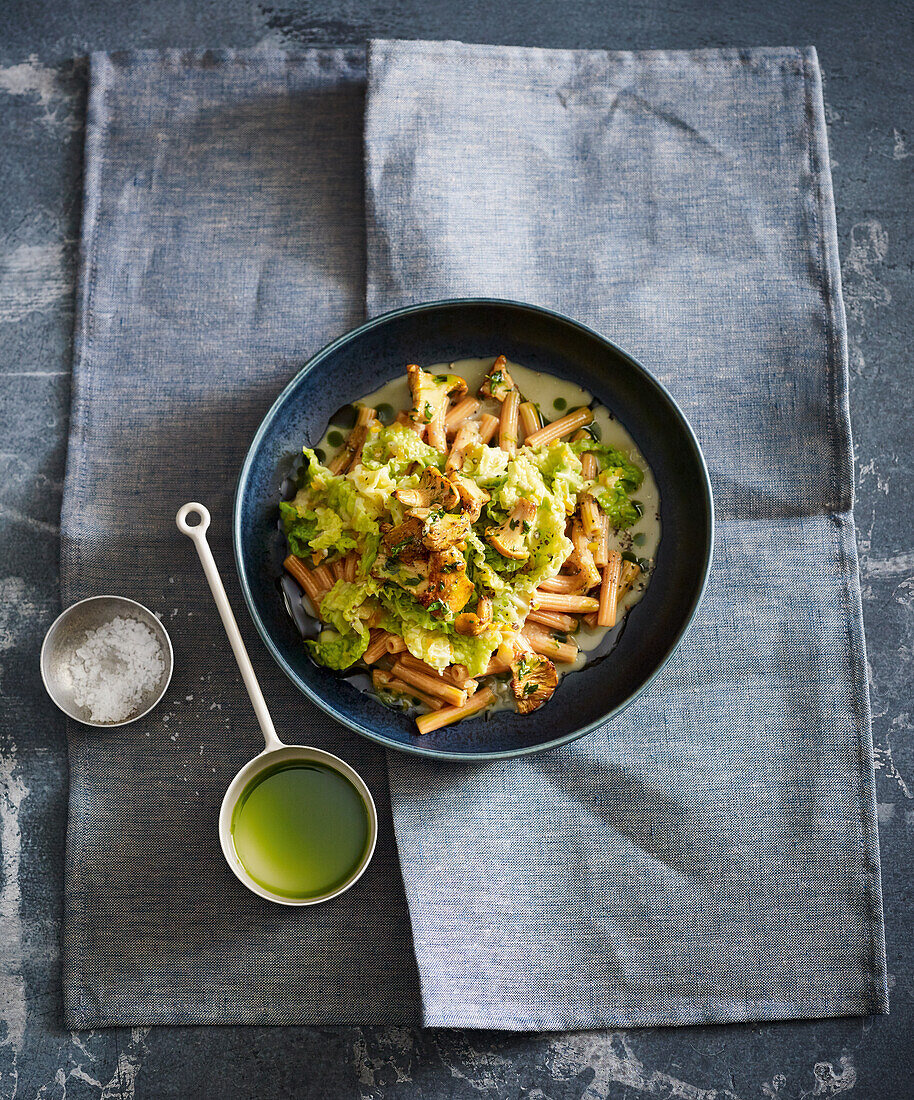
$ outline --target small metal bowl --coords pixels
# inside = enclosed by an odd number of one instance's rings
[[[84,724],[97,727],[121,726],[137,720],[150,712],[162,698],[170,683],[174,661],[170,638],[158,618],[146,607],[125,597],[104,595],[81,600],[63,611],[51,626],[43,642],[40,658],[41,675],[46,689],[54,703],[69,717]],[[97,722],[92,720],[88,708],[78,706],[73,698],[73,687],[67,670],[75,650],[84,640],[87,632],[106,624],[119,615],[142,622],[156,634],[162,648],[166,667],[156,686],[144,694],[130,717],[117,722]]]

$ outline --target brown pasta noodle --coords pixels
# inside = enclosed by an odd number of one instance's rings
[[[534,651],[560,663],[572,663],[576,660],[578,653],[576,644],[568,642],[562,642],[547,631],[541,629],[534,624],[526,624],[521,633]]]
[[[445,429],[447,433],[455,433],[465,421],[476,412],[480,403],[478,399],[472,396],[468,396],[463,398],[451,407],[445,418]]]
[[[621,563],[621,555],[617,550],[610,551],[608,564],[604,567],[598,607],[597,624],[603,627],[612,627],[616,624],[618,591]]]
[[[466,667],[462,665],[451,665],[442,674],[420,659],[415,657],[408,652],[404,652],[400,658],[400,662],[407,666],[425,674],[439,677],[445,682],[471,693],[476,690],[476,683],[469,678]],[[467,687],[466,684],[472,684],[472,687]]]
[[[519,423],[524,435],[525,439],[537,431],[541,427],[538,413],[534,402],[524,401],[519,405],[518,414]]]
[[[567,594],[580,592],[583,587],[583,581],[580,575],[561,575],[551,578],[545,579],[539,584],[538,592],[563,593]]]
[[[436,697],[453,706],[463,706],[468,697],[467,692],[445,682],[439,678],[427,675],[409,667],[401,661],[397,661],[394,665],[392,670],[398,678]]]
[[[517,446],[518,411],[520,394],[514,389],[505,398],[502,405],[499,429],[499,447],[513,456],[516,452]]]
[[[608,517],[600,512],[600,529],[596,538],[593,553],[595,564],[601,568],[607,564],[609,551],[609,521]]]
[[[572,541],[575,548],[576,563],[582,579],[582,589],[587,590],[600,584],[601,578],[593,558],[588,541],[581,524],[575,521],[572,526]]]
[[[284,561],[284,569],[301,585],[317,611],[319,608],[320,598],[325,594],[325,590],[314,575],[313,571],[309,569],[302,560],[290,554]]]
[[[544,446],[556,441],[579,427],[590,423],[593,419],[593,415],[589,409],[582,408],[572,412],[537,431],[525,441],[527,446],[536,447]]]
[[[602,514],[594,499],[588,496],[582,502],[580,509],[582,528],[589,539],[598,539],[602,530]]]
[[[462,705],[446,707],[432,714],[419,716],[416,721],[419,734],[425,734],[454,723],[480,711],[489,705],[495,698],[494,692],[489,688],[481,688]]]
[[[581,457],[582,476],[585,481],[595,480],[597,474],[597,460],[595,455],[590,452],[585,452]]]
[[[565,632],[571,632],[578,624],[577,618],[571,615],[538,609],[530,610],[526,621],[549,627],[549,628]]]
[[[397,695],[406,695],[419,701],[433,711],[442,709],[446,704],[440,699],[430,695],[382,670],[375,669],[372,673],[372,682],[376,689],[384,690]]]
[[[327,565],[323,564],[313,568],[312,573],[317,580],[322,590],[329,591],[335,583],[335,579],[330,569]]]
[[[483,414],[478,421],[479,427],[480,441],[485,444],[490,442],[499,426],[499,418],[490,414]]]
[[[369,406],[359,406],[355,425],[344,445],[329,464],[329,468],[333,474],[343,473],[351,466],[359,462],[363,445],[367,436],[368,425],[376,418],[376,411]]]
[[[363,654],[362,659],[368,665],[374,664],[379,659],[387,654],[387,640],[389,636],[384,630],[372,630],[370,633],[370,639],[368,647]]]
[[[538,609],[574,613],[583,613],[599,610],[599,600],[588,596],[546,592],[538,589],[534,600]]]

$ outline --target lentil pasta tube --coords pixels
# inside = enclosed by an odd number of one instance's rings
[[[465,397],[450,408],[445,417],[445,429],[447,433],[456,432],[465,421],[476,412],[480,403],[478,399],[473,397]]]
[[[526,440],[526,445],[532,447],[540,447],[557,441],[577,428],[592,423],[593,415],[588,408],[582,408],[572,412],[537,431]]]
[[[499,447],[513,456],[516,452],[518,432],[518,412],[520,400],[520,395],[515,389],[505,397],[502,407],[499,429]]]
[[[446,707],[427,715],[420,716],[415,720],[419,734],[426,734],[438,729],[462,720],[482,710],[495,700],[494,692],[488,688],[481,688],[462,705]]]
[[[325,594],[326,590],[310,569],[297,557],[290,555],[284,560],[284,569],[301,585],[317,611],[319,608],[320,598]]]
[[[618,591],[621,566],[621,556],[618,551],[614,550],[609,553],[609,560],[603,571],[603,576],[597,612],[597,625],[604,627],[612,627],[616,624]]]

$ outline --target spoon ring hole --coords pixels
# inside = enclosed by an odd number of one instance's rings
[[[184,533],[191,536],[203,535],[209,527],[211,518],[208,510],[204,505],[194,502],[189,502],[182,507],[177,514],[176,521],[178,528]]]

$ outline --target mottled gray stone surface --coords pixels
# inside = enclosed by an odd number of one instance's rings
[[[911,96],[914,25],[910,4],[775,0],[751,6],[694,0],[568,0],[451,4],[441,0],[302,0],[268,6],[251,1],[7,0],[0,14],[0,681],[0,1100],[290,1097],[436,1100],[477,1098],[559,1100],[654,1097],[690,1100],[790,1100],[850,1093],[862,1100],[907,1100],[914,1095],[913,912],[910,907],[914,861],[914,458],[912,454],[914,271],[914,101]],[[851,352],[851,393],[857,457],[857,511],[871,677],[892,1009],[890,1017],[792,1024],[543,1036],[353,1028],[289,1029],[187,1028],[68,1034],[61,1027],[58,946],[66,788],[64,729],[37,678],[37,655],[43,633],[57,612],[57,530],[65,448],[76,241],[78,234],[84,71],[79,59],[92,49],[360,42],[369,36],[445,38],[544,46],[627,48],[815,44],[824,71]]]

